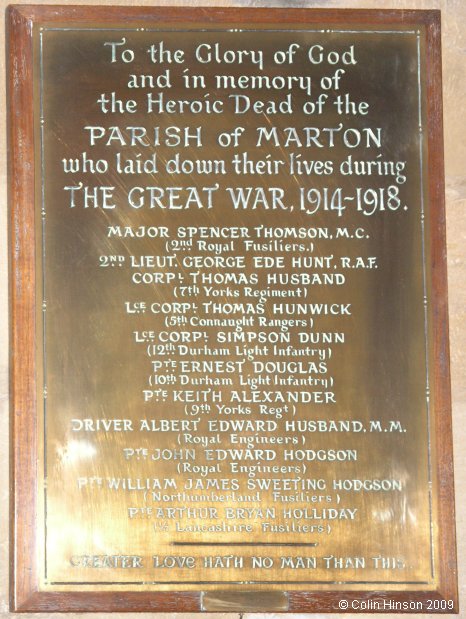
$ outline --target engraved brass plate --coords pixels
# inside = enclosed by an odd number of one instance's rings
[[[389,590],[426,591],[438,588],[438,541],[436,460],[431,281],[431,218],[428,206],[424,29],[398,25],[330,25],[159,24],[43,24],[34,31],[37,274],[37,399],[40,404],[38,506],[39,572],[42,591],[206,591],[206,610],[229,609],[214,592],[273,591],[280,599],[270,608],[289,608],[280,591]]]

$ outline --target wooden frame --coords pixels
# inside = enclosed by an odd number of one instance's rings
[[[436,11],[416,11],[260,9],[125,7],[19,5],[9,7],[7,18],[8,33],[9,179],[11,350],[11,608],[15,611],[45,612],[64,611],[148,612],[153,611],[203,611],[200,592],[41,592],[38,588],[38,576],[35,559],[38,541],[35,532],[37,496],[37,451],[35,363],[35,228],[34,224],[35,176],[32,62],[33,58],[32,31],[42,23],[105,22],[119,20],[134,23],[149,18],[174,23],[201,20],[209,22],[267,23],[317,22],[355,24],[383,23],[424,25],[426,34],[428,149],[428,174],[429,202],[435,239],[432,245],[431,264],[435,266],[432,273],[436,410],[440,411],[435,420],[435,433],[437,444],[438,520],[442,525],[440,536],[439,587],[437,591],[354,591],[288,592],[289,612],[343,612],[338,600],[390,600],[399,601],[453,600],[457,611],[453,475],[450,403],[445,246],[440,37],[440,14]],[[430,612],[452,612],[433,608]]]

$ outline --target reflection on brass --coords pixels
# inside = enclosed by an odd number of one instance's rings
[[[267,57],[297,41],[303,50],[322,42],[330,49],[356,48],[359,67],[349,67],[345,90],[353,101],[367,98],[371,106],[369,125],[384,130],[381,147],[348,151],[337,136],[333,147],[306,144],[306,127],[364,127],[365,120],[326,107],[321,115],[255,113],[233,114],[100,113],[95,101],[103,93],[121,92],[144,106],[148,89],[127,89],[128,74],[159,73],[162,67],[147,66],[145,50],[163,35],[154,32],[45,29],[36,41],[38,102],[37,143],[42,165],[37,184],[40,277],[37,320],[45,333],[38,354],[44,452],[39,455],[44,495],[40,533],[43,545],[42,586],[46,589],[98,588],[102,582],[107,590],[204,590],[205,610],[287,610],[282,589],[424,589],[435,585],[436,525],[431,497],[429,418],[429,359],[431,344],[424,303],[429,304],[430,282],[423,270],[429,215],[423,212],[423,110],[417,32],[309,32],[276,27],[273,31],[163,32],[166,48],[182,47],[190,58],[200,41],[227,49],[263,49]],[[343,216],[322,207],[312,216],[298,209],[233,209],[227,187],[284,188],[286,204],[298,205],[300,186],[307,192],[309,209],[337,188],[333,176],[300,171],[272,174],[180,174],[163,166],[177,155],[190,161],[232,159],[237,150],[218,146],[217,135],[240,125],[246,130],[241,148],[253,163],[294,154],[296,160],[342,162],[350,156],[366,164],[383,159],[405,162],[406,181],[398,184],[406,210],[361,214],[355,207],[367,186],[386,199],[397,173],[338,176],[347,209]],[[192,187],[218,187],[213,208],[168,209],[169,195],[151,205],[148,187]],[[253,314],[246,306],[259,301],[245,289],[295,290],[292,273],[344,276],[345,282],[302,284],[307,296],[265,297],[265,313]],[[115,208],[84,208],[79,192],[71,207],[69,186],[112,185]],[[233,227],[250,231],[247,238],[194,238],[167,247],[179,227]],[[169,126],[200,128],[207,147],[168,147],[163,141]],[[102,43],[126,37],[137,54],[132,65],[110,64]],[[274,342],[225,342],[218,333],[277,333],[287,353],[275,353]],[[65,172],[62,161],[87,158],[112,162],[109,173]],[[260,237],[253,231],[260,227],[314,230],[305,239]],[[286,69],[291,76],[311,72],[316,83],[336,68],[332,65],[298,65]],[[192,271],[220,277],[226,273],[242,274],[244,283],[195,283]],[[109,133],[89,144],[91,127],[123,126],[123,140],[108,143]],[[114,172],[117,161],[147,161],[146,174]],[[188,297],[174,297],[170,271],[182,282],[197,286]],[[285,256],[287,268],[259,268],[254,258]],[[295,362],[312,363],[313,382],[299,385]],[[153,90],[165,100],[181,100],[187,96],[174,78],[171,90]],[[276,140],[256,146],[256,127],[276,127]],[[147,144],[131,143],[129,126],[148,127]],[[230,75],[258,74],[257,66],[228,64]],[[224,304],[223,310],[203,310],[206,323],[191,322],[209,302]],[[245,255],[245,266],[233,268],[219,258]],[[211,86],[219,64],[204,64],[202,70]],[[208,87],[209,97],[227,101],[230,91]],[[286,92],[268,91],[260,95],[276,102],[286,99]],[[186,336],[187,341],[157,339],[165,331]],[[309,304],[338,308],[313,314]],[[296,140],[286,143],[287,127],[295,127]],[[295,92],[298,108],[306,101],[306,92]],[[218,297],[209,296],[205,286],[224,290]],[[128,192],[134,185],[141,188],[128,204]],[[199,255],[201,266],[180,260]],[[377,257],[377,268],[368,269],[368,258]],[[254,347],[252,362],[242,346]],[[295,356],[307,340],[307,355]],[[323,360],[315,350],[332,351]],[[223,369],[228,362],[237,364],[231,372]],[[275,590],[260,600],[258,591]],[[219,362],[212,371],[201,364]],[[255,372],[253,360],[265,368]],[[237,594],[245,586],[254,593]],[[188,333],[201,332],[199,341]]]
[[[215,592],[204,592],[202,595],[202,610],[208,612],[287,612],[289,607],[288,594],[284,592],[276,591],[269,591],[265,592],[255,591],[228,592],[222,591],[217,591]]]

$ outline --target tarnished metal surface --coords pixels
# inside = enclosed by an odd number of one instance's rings
[[[432,514],[430,461],[435,455],[429,432],[429,277],[428,262],[429,217],[424,208],[420,43],[416,32],[198,31],[188,26],[178,32],[43,30],[36,40],[37,148],[43,162],[37,184],[38,259],[42,265],[38,304],[44,338],[38,354],[43,402],[43,516],[39,531],[44,547],[43,588],[105,587],[140,589],[247,589],[423,588],[435,585],[435,522]],[[207,88],[194,88],[189,96],[202,102],[204,112],[195,115],[175,102],[188,99],[182,76],[200,71],[200,64],[148,63],[146,49],[163,39],[166,49],[183,49],[189,59],[204,42],[211,59],[202,66]],[[314,85],[340,67],[348,71],[343,86],[352,101],[369,101],[370,115],[339,114],[334,104],[308,116],[300,111],[308,99],[315,101],[320,91]],[[269,58],[292,43],[348,53],[354,45],[356,65],[296,62],[292,67],[271,66]],[[273,113],[280,103],[286,112],[287,91],[240,89],[249,77],[273,74],[312,78],[312,87],[293,88],[292,113]],[[63,190],[80,184],[115,188],[106,208],[83,208],[80,191]],[[114,93],[137,102],[137,113],[100,112],[97,97]],[[110,49],[102,44],[124,38],[136,53],[135,63],[109,63]],[[263,109],[233,115],[231,93],[269,101]],[[228,188],[257,188],[255,208],[235,209]],[[170,146],[170,126],[202,135],[202,146]],[[178,157],[193,166],[212,166],[212,173],[179,173],[175,162],[167,173],[165,163]],[[126,88],[131,74],[160,76],[155,88]],[[243,127],[240,147],[221,147],[218,134]],[[63,159],[93,160],[90,172],[64,172]],[[365,167],[366,175],[325,173],[325,161],[337,167]],[[224,50],[253,50],[241,63],[222,63]],[[262,333],[265,341],[227,341],[225,333]],[[352,152],[341,138],[349,127],[364,140]],[[242,174],[231,174],[232,160],[246,152],[250,164]],[[147,93],[163,98],[164,113],[147,112]],[[200,227],[238,230],[220,239],[201,235]],[[235,88],[215,88],[215,74],[233,75]],[[380,173],[379,161],[406,163],[395,173]],[[372,214],[374,196],[388,204],[401,206]],[[288,238],[281,229],[308,229],[304,238]],[[157,334],[166,331],[187,339],[161,342]],[[196,227],[192,237],[175,237],[178,227]],[[378,148],[369,138],[368,127],[384,136]],[[214,100],[222,102],[224,114],[207,113]],[[128,127],[146,127],[147,134],[141,142]],[[284,188],[284,197],[274,203],[270,187]],[[174,286],[191,286],[185,297],[175,297]],[[258,145],[258,127],[274,135]],[[134,231],[112,236],[110,226]],[[144,236],[133,233],[141,227],[154,232]],[[328,304],[317,314],[310,304]],[[133,173],[144,160],[146,173]],[[266,72],[260,63],[259,50],[264,52]]]

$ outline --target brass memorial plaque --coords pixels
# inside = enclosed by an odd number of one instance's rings
[[[454,542],[448,397],[442,209],[441,129],[435,97],[437,13],[397,12],[203,11],[88,9],[36,10],[30,34],[33,189],[31,311],[34,418],[33,466],[34,556],[18,560],[21,565],[34,564],[36,594],[52,609],[111,610],[317,610],[449,612],[455,611]],[[376,590],[392,601],[378,608]],[[123,601],[109,600],[116,591]]]

